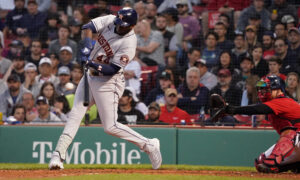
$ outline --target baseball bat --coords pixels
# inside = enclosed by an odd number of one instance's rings
[[[88,72],[88,68],[85,64],[84,67],[84,100],[83,104],[84,106],[88,106],[89,104],[89,86],[87,76],[88,76],[87,72],[88,74],[87,70]]]

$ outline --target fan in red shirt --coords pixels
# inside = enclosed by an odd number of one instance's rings
[[[168,124],[180,124],[181,122],[182,121],[187,124],[191,124],[190,115],[185,111],[177,107],[178,98],[178,94],[176,89],[172,88],[170,88],[165,91],[165,100],[166,104],[165,105],[161,107],[161,114],[159,118],[160,120]]]
[[[261,154],[255,161],[256,168],[259,172],[268,173],[277,173],[291,170],[294,172],[300,173],[300,145],[299,141],[300,129],[300,105],[291,98],[287,97],[285,91],[285,83],[279,76],[271,75],[257,82],[258,96],[262,103],[258,104],[240,107],[228,106],[226,108],[226,113],[233,114],[246,114],[250,115],[255,114],[266,114],[273,127],[280,136],[280,137],[277,143]]]

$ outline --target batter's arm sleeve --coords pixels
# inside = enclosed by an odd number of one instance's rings
[[[93,68],[104,75],[113,75],[117,73],[121,68],[121,67],[114,64],[97,64],[90,61],[89,60],[88,66],[92,67]]]
[[[228,106],[226,111],[230,114],[243,114],[247,115],[260,114],[273,114],[274,112],[270,107],[264,104],[259,104],[255,105],[243,106],[236,107],[238,106]]]

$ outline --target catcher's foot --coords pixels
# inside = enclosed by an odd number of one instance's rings
[[[278,167],[268,167],[267,165],[263,164],[258,164],[257,167],[257,171],[263,173],[279,173],[279,171]]]
[[[49,163],[49,169],[52,170],[57,170],[64,169],[63,162],[63,160],[61,160],[60,155],[58,152],[54,151],[52,155],[51,159]]]

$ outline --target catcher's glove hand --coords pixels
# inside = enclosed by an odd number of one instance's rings
[[[225,116],[227,107],[228,105],[223,98],[223,97],[217,94],[212,94],[210,97],[210,106],[211,116],[211,120],[212,122],[216,122],[220,120],[221,118]]]

